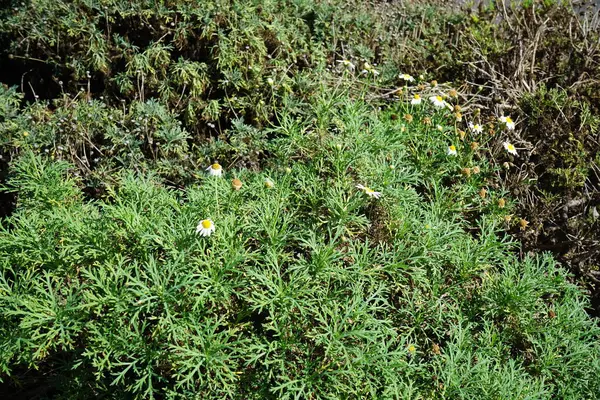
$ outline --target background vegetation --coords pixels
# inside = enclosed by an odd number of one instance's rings
[[[576,14],[585,6],[537,2],[459,10],[432,3],[412,5],[339,1],[111,1],[34,1],[13,3],[0,11],[0,42],[5,49],[0,58],[0,175],[3,180],[0,237],[0,373],[5,396],[21,398],[466,398],[598,398],[600,363],[599,329],[587,291],[594,297],[598,266],[598,44],[597,13]],[[205,217],[213,220],[217,230],[208,238],[195,234],[196,224]],[[209,177],[205,169],[216,161],[224,166],[224,178]],[[518,125],[514,132],[497,123],[500,115],[511,115]],[[427,98],[441,94],[449,106],[438,110]],[[383,194],[377,199],[355,185],[365,185]],[[507,154],[503,142],[515,143],[518,156]],[[469,129],[469,122],[484,126],[482,134]],[[402,80],[399,73],[413,74],[415,82]],[[421,105],[410,104],[416,93],[423,98]],[[235,177],[243,183],[239,191],[230,184]]]

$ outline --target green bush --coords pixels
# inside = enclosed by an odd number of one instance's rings
[[[527,205],[510,198],[512,168],[530,155],[520,146],[517,158],[506,154],[503,141],[525,146],[535,129],[544,130],[553,141],[542,142],[548,167],[541,171],[559,195],[566,189],[574,194],[586,187],[596,152],[586,139],[598,129],[591,92],[580,98],[555,87],[592,68],[579,44],[574,75],[550,80],[529,93],[520,86],[499,88],[495,76],[525,71],[512,62],[517,50],[512,41],[519,39],[511,19],[495,20],[502,11],[492,8],[470,15],[429,5],[368,4],[338,1],[237,1],[102,2],[36,0],[1,10],[0,39],[9,49],[0,59],[5,74],[0,89],[0,149],[7,178],[1,190],[15,202],[0,223],[0,379],[13,397],[144,399],[148,398],[325,399],[350,398],[596,399],[600,390],[600,325],[586,314],[588,298],[549,254],[516,257],[519,246],[506,232],[520,230],[526,238],[538,228],[521,217]],[[518,119],[517,132],[506,130],[491,111],[502,94],[530,120]],[[499,68],[478,93],[472,62],[484,58]],[[512,16],[551,16],[561,5],[511,7]],[[541,47],[533,80],[545,79],[537,65],[551,64],[557,75],[566,68]],[[544,43],[563,54],[570,45],[553,29]],[[562,111],[569,127],[583,126],[581,134],[568,135],[551,117]],[[204,218],[214,221],[215,233],[201,237],[196,228]],[[469,80],[459,91],[428,79]],[[208,174],[213,162],[224,166],[223,178]],[[560,156],[552,151],[566,137],[573,138]],[[434,108],[428,97],[442,95],[445,106]],[[520,18],[529,44],[536,36]],[[418,75],[414,82],[400,79],[399,72]],[[573,15],[551,18],[551,28]],[[414,94],[422,96],[422,105],[411,104]],[[501,102],[497,111],[503,115],[510,108]]]
[[[495,207],[500,192],[490,187],[486,197],[478,195],[494,169],[457,137],[451,113],[427,105],[413,106],[400,103],[382,113],[366,103],[349,99],[342,93],[324,94],[302,112],[281,111],[278,135],[273,144],[273,166],[258,172],[250,169],[226,170],[225,176],[243,181],[241,190],[233,190],[228,179],[209,176],[197,169],[198,180],[182,189],[168,188],[155,176],[123,170],[98,201],[84,200],[72,165],[26,152],[13,165],[7,189],[18,193],[17,208],[0,233],[1,367],[5,376],[19,381],[18,368],[38,368],[49,377],[44,382],[59,398],[92,397],[110,391],[115,398],[194,398],[199,395],[212,398],[474,398],[581,398],[598,393],[599,326],[585,314],[582,294],[548,256],[519,262],[509,253],[512,246],[498,235],[508,210]],[[212,218],[217,230],[208,238],[194,232],[200,219]],[[372,198],[354,186],[365,183],[384,194],[380,199]],[[464,165],[481,166],[479,173],[468,176],[459,174]],[[400,122],[393,116],[410,110],[414,122]],[[457,157],[447,155],[448,144],[456,141]],[[319,130],[320,121],[329,121],[323,131]]]

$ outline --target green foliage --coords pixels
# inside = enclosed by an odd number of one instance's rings
[[[506,156],[503,141],[535,142],[545,161],[533,188],[547,178],[546,202],[554,202],[562,191],[578,194],[588,188],[598,151],[588,139],[599,128],[593,83],[577,80],[594,69],[596,53],[584,54],[595,34],[578,30],[571,71],[564,56],[573,45],[555,27],[573,15],[554,14],[565,5],[533,2],[504,14],[494,3],[474,14],[443,10],[439,6],[303,0],[275,1],[61,1],[35,0],[1,10],[0,39],[9,49],[0,59],[7,82],[21,87],[0,86],[0,156],[9,163],[2,192],[15,197],[15,207],[0,223],[0,379],[12,388],[35,387],[50,398],[282,399],[397,398],[569,399],[596,398],[600,390],[600,325],[586,314],[588,299],[550,255],[515,256],[518,246],[505,232],[518,227],[526,238],[539,229],[516,217],[528,206],[510,198],[512,167],[530,155],[520,146],[518,157]],[[489,110],[504,98],[519,106],[518,132],[504,131]],[[430,79],[463,79],[472,82],[459,93]],[[195,230],[203,219],[214,220],[215,232],[205,238]],[[532,75],[497,91],[505,76],[522,76]],[[224,177],[209,176],[207,166],[222,163]],[[529,45],[522,63],[515,63],[523,37]],[[446,104],[436,109],[427,98],[441,94]],[[398,72],[418,75],[414,83],[398,78]],[[572,91],[575,82],[585,82],[576,97]],[[418,93],[423,104],[410,103]]]
[[[511,244],[498,235],[508,210],[494,207],[498,194],[491,188],[484,199],[478,193],[494,170],[483,161],[484,153],[460,144],[450,112],[401,102],[382,113],[363,101],[349,99],[344,92],[323,93],[303,108],[282,110],[272,148],[273,166],[257,172],[247,168],[225,171],[226,177],[236,177],[244,183],[240,190],[232,190],[228,179],[212,177],[196,169],[197,180],[182,189],[167,188],[157,176],[122,170],[107,187],[105,196],[95,201],[84,200],[69,164],[25,152],[12,167],[8,188],[18,193],[18,206],[0,233],[0,327],[2,333],[0,365],[6,377],[19,366],[62,370],[55,378],[76,377],[58,391],[65,398],[100,395],[109,389],[115,398],[194,398],[197,394],[211,398],[474,398],[580,398],[597,393],[599,327],[585,314],[582,294],[548,256],[518,261],[510,253]],[[195,226],[205,217],[213,220],[217,229],[209,238],[195,234]],[[360,182],[384,193],[380,199],[372,198],[354,186]],[[480,173],[469,176],[459,174],[463,166],[481,166]],[[411,112],[415,119],[409,124],[392,117],[400,112]],[[455,141],[458,156],[447,155],[447,146]],[[271,188],[264,185],[267,177],[275,183]]]

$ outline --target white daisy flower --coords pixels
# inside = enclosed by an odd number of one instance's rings
[[[516,156],[517,156],[517,152],[515,146],[509,142],[507,141],[506,140],[503,144],[503,145],[507,152]]]
[[[215,162],[206,169],[208,172],[210,176],[212,176],[221,177],[223,173],[223,169],[221,165],[219,163]]]
[[[469,122],[468,127],[469,125],[469,128],[473,133],[480,134],[483,132],[483,128],[482,126],[478,124],[474,124],[473,122]]]
[[[442,98],[443,97],[438,95],[436,96],[431,96],[429,99],[432,104],[437,108],[443,108],[449,106],[447,102]]]
[[[413,82],[416,80],[411,75],[407,74],[401,74],[400,73],[399,78],[407,82]]]
[[[448,145],[447,154],[450,156],[457,156],[457,150],[455,146],[454,145],[450,145],[449,147]]]
[[[363,191],[367,196],[377,198],[375,199],[379,199],[382,196],[381,192],[377,192],[361,184],[357,184],[359,185],[356,185],[356,188]]]
[[[215,230],[215,226],[212,220],[208,219],[203,219],[205,220],[201,220],[197,226],[196,233],[200,233],[200,236],[207,237],[211,235]]]
[[[419,94],[415,94],[412,100],[411,99],[411,104],[414,105],[420,105],[422,101],[421,96]]]
[[[509,116],[501,116],[499,119],[499,121],[505,125],[508,130],[514,130],[515,126],[515,124],[511,117]]]
[[[344,59],[342,60],[337,60],[337,62],[346,68],[354,72],[355,66],[350,60]]]

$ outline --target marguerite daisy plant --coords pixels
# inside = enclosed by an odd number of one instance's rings
[[[215,226],[212,220],[208,219],[205,219],[200,221],[198,225],[197,224],[196,233],[200,233],[200,236],[207,237],[211,235],[215,230]]]
[[[515,126],[515,124],[511,117],[509,116],[501,116],[499,119],[500,122],[505,125],[508,130],[514,130]]]
[[[443,108],[447,107],[447,104],[443,97],[439,95],[435,96],[431,96],[429,99],[432,104],[437,108]]]
[[[207,170],[210,176],[212,176],[221,177],[223,173],[223,169],[221,165],[219,163],[215,162],[207,168]]]
[[[361,184],[357,184],[359,185],[356,185],[356,188],[363,191],[367,196],[372,197],[378,199],[382,196],[381,192],[377,192],[372,189]]]
[[[482,126],[478,124],[474,124],[473,122],[469,122],[469,128],[473,133],[480,134],[483,132],[483,128]]]
[[[422,101],[421,96],[419,94],[415,94],[412,99],[411,102],[412,105],[420,105]]]
[[[513,155],[517,156],[517,152],[515,146],[511,143],[507,141],[506,140],[503,144],[503,145],[507,152]]]
[[[457,150],[455,146],[453,145],[449,145],[447,149],[447,154],[450,156],[457,156]]]

